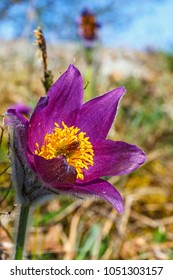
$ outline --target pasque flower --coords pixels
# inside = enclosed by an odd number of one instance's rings
[[[101,178],[105,176],[116,176],[128,174],[137,169],[146,159],[145,153],[138,147],[121,141],[114,141],[106,139],[108,133],[117,112],[118,104],[125,91],[124,87],[120,87],[105,94],[97,97],[83,104],[83,86],[81,74],[72,64],[68,69],[54,84],[50,89],[45,97],[41,97],[30,118],[27,119],[14,109],[9,109],[7,113],[12,129],[12,149],[14,156],[15,172],[15,176],[21,183],[20,195],[26,199],[33,200],[42,195],[52,193],[65,193],[79,197],[83,197],[91,195],[108,201],[116,208],[119,213],[123,213],[123,205],[122,198],[118,191],[108,182]]]
[[[93,43],[97,38],[97,36],[98,30],[101,26],[99,22],[97,22],[95,14],[91,11],[89,9],[85,8],[81,13],[81,15],[77,22],[79,26],[79,35],[84,39],[86,47],[92,47]]]

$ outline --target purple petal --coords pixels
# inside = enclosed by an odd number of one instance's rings
[[[89,169],[84,171],[84,181],[86,182],[104,176],[117,176],[131,173],[135,170],[141,165],[143,164],[146,159],[146,155],[140,148],[134,145],[131,145],[127,143],[119,141],[106,140],[96,141],[98,142],[93,143],[94,153],[94,165],[89,167]]]
[[[122,198],[119,192],[108,182],[104,180],[100,179],[99,179],[91,182],[88,182],[88,184],[75,185],[79,188],[80,186],[80,193],[83,194],[93,195],[97,197],[99,197],[107,201],[112,204],[115,209],[120,213],[122,213],[124,209],[123,207],[123,203]]]
[[[12,131],[13,137],[15,137],[16,138],[18,143],[17,143],[20,149],[25,150],[26,153],[27,145],[27,136],[28,124],[28,120],[19,113],[14,109],[8,109],[7,112],[5,119],[5,124],[11,127],[12,127],[13,133]]]
[[[65,158],[61,156],[54,158],[50,160],[47,160],[39,156],[34,155],[34,158],[36,171],[39,176],[40,176],[41,180],[51,188],[55,188],[58,184],[72,184],[75,182],[76,178],[76,173],[75,169],[71,166],[68,165]]]
[[[40,146],[43,144],[43,140],[46,133],[51,133],[55,127],[54,124],[56,121],[60,126],[63,120],[67,126],[72,126],[76,119],[78,112],[82,105],[83,91],[83,87],[82,78],[80,72],[71,64],[68,69],[54,84],[50,89],[46,97],[41,98],[32,115],[30,121],[28,139],[29,145],[32,152],[34,152],[35,148],[35,143],[38,142]]]
[[[83,83],[81,75],[78,69],[72,65],[70,65],[68,69],[60,78],[50,89],[48,93],[49,99],[49,105],[48,114],[52,113],[51,114],[51,118],[53,118],[53,122],[63,121],[69,126],[73,125],[76,118],[76,114],[77,114],[82,105],[83,97]]]
[[[105,200],[112,204],[115,209],[120,213],[122,213],[124,209],[123,208],[123,203],[122,198],[119,192],[108,182],[101,179],[97,179],[97,180],[83,184],[77,184],[74,186],[69,187],[64,185],[63,187],[58,187],[57,185],[57,191],[59,190],[62,192],[81,197],[89,196],[93,196],[104,199]]]
[[[27,116],[29,115],[32,109],[30,109],[32,108],[26,105],[21,103],[18,103],[13,105],[8,109],[15,109],[16,111],[17,112],[21,114],[23,114]]]
[[[32,115],[29,123],[28,134],[28,145],[29,149],[33,154],[36,148],[36,143],[40,143],[40,147],[43,143],[44,137],[47,132],[47,127],[48,121],[47,117],[44,113],[46,107],[48,103],[48,98],[47,96],[45,97],[41,97]]]
[[[18,154],[18,156],[22,157],[21,160],[26,163],[30,165],[28,166],[33,166],[33,159],[32,154],[28,153],[27,141],[28,127],[28,120],[25,118],[19,113],[14,109],[9,109],[8,108],[7,113],[5,120],[6,125],[7,125],[10,127],[12,127],[12,139],[11,143],[13,150],[14,153]]]
[[[78,127],[89,136],[91,141],[99,139],[105,139],[114,120],[117,111],[119,100],[120,102],[121,97],[125,94],[125,90],[124,87],[120,87],[105,94],[101,96],[95,98],[89,101],[83,105],[80,111],[76,125]]]
[[[14,108],[9,108],[7,111],[6,116],[6,120],[5,120],[7,125],[15,126],[15,123],[17,126],[16,122],[20,122],[20,125],[26,125],[28,124],[28,120],[17,110]],[[9,124],[8,122],[9,119]]]

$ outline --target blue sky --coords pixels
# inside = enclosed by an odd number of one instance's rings
[[[149,46],[158,49],[173,51],[173,0],[154,0],[156,1],[143,0],[139,1],[129,0],[126,5],[121,6],[121,13],[123,14],[123,18],[128,20],[123,24],[117,24],[116,16],[111,21],[108,14],[103,15],[98,13],[98,18],[102,23],[102,27],[100,31],[100,39],[105,46],[117,47],[129,47],[137,49],[144,49]],[[0,37],[9,39],[13,37],[15,30],[14,23],[10,23],[6,21],[0,21]],[[98,0],[87,1],[79,0],[78,2],[77,9],[73,13],[74,18],[78,16],[82,7],[86,2],[88,7],[97,9],[104,6],[107,0],[103,0],[97,1]],[[67,4],[68,1],[60,0],[56,2],[59,6],[59,15],[61,15],[61,11],[66,11],[67,15],[69,8]],[[18,12],[26,14],[25,10],[26,6],[20,4],[15,11],[13,8],[12,16],[15,18],[20,18],[16,16]],[[117,1],[118,3],[122,2],[121,0]],[[35,0],[35,2],[39,2],[39,0]],[[22,24],[26,24],[24,20]],[[26,28],[23,25],[23,30]],[[121,17],[119,19],[121,22]]]
[[[141,4],[141,9],[139,9],[140,15],[125,29],[121,30],[121,32],[115,32],[115,36],[111,44],[115,44],[121,46],[127,46],[134,47],[138,49],[144,48],[147,46],[152,46],[157,48],[164,49],[173,50],[173,0],[168,0],[161,3],[158,0],[158,3],[150,2],[147,7]],[[142,9],[144,6],[144,10]]]

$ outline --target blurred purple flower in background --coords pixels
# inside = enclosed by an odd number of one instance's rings
[[[84,43],[87,48],[91,48],[93,47],[93,43],[97,40],[98,36],[98,30],[101,26],[99,22],[97,22],[95,14],[90,10],[86,8],[81,12],[80,18],[77,21],[77,23],[79,27],[79,33],[80,37],[84,40]]]
[[[130,173],[143,164],[146,158],[145,154],[139,147],[120,141],[107,140],[106,137],[112,124],[116,115],[119,102],[125,91],[124,87],[120,87],[93,99],[83,104],[83,84],[81,75],[77,68],[70,64],[68,69],[54,84],[48,92],[47,96],[41,98],[29,120],[23,117],[20,112],[15,109],[8,109],[7,116],[11,120],[10,124],[13,132],[13,144],[14,164],[13,166],[15,179],[20,181],[21,187],[19,192],[23,199],[27,199],[31,202],[35,200],[39,197],[53,192],[70,194],[79,197],[84,197],[88,195],[105,199],[113,205],[119,213],[123,213],[123,205],[122,198],[118,191],[108,182],[100,178],[104,176],[117,176]]]

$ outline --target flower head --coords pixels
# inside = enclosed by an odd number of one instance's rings
[[[81,15],[78,21],[79,29],[79,34],[84,40],[86,47],[90,48],[91,46],[92,48],[93,43],[97,38],[98,34],[98,30],[101,26],[100,23],[97,22],[95,14],[91,11],[89,9],[85,8],[81,13]]]
[[[6,114],[11,120],[10,124],[13,131],[13,149],[17,159],[18,170],[22,167],[22,177],[27,176],[28,180],[26,184],[20,183],[25,185],[25,191],[21,190],[21,195],[29,197],[30,200],[34,200],[37,196],[47,194],[54,192],[59,193],[65,193],[80,197],[90,195],[102,198],[110,202],[121,214],[123,211],[123,204],[121,196],[117,190],[108,182],[101,178],[104,176],[117,176],[130,173],[138,168],[145,161],[146,157],[144,153],[139,147],[120,141],[114,141],[106,139],[108,133],[116,114],[119,102],[125,91],[124,87],[120,87],[93,99],[83,104],[83,85],[80,73],[72,64],[68,69],[54,84],[50,89],[45,97],[41,97],[29,120],[25,119],[21,114],[14,109],[9,109]],[[16,176],[22,179],[19,171],[15,171]]]

